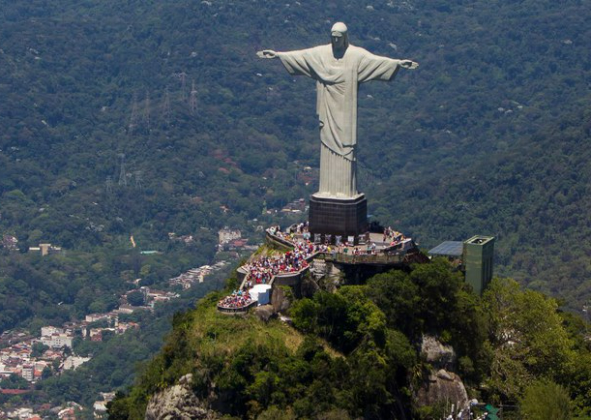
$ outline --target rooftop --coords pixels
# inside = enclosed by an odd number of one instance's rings
[[[428,255],[434,256],[461,257],[463,252],[463,241],[445,241],[440,244],[434,248],[428,251]]]

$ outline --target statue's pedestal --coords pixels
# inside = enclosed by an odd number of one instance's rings
[[[332,236],[331,242],[334,242],[335,236],[342,236],[343,243],[350,236],[354,236],[356,243],[358,236],[366,232],[368,227],[367,216],[367,200],[364,194],[360,194],[356,197],[343,199],[337,198],[325,197],[315,194],[310,197],[309,216],[309,230],[311,234],[321,234],[324,241],[327,234]]]

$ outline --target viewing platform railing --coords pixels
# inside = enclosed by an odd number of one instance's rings
[[[277,281],[280,285],[293,284],[305,273],[309,270],[309,264],[307,266],[297,271],[289,272],[281,272],[273,275],[267,284],[272,285]],[[271,232],[267,228],[266,233],[266,240],[280,246],[291,249],[295,247],[294,243]],[[244,276],[239,289],[244,289],[250,277],[250,273],[246,267],[240,266],[237,271]],[[321,252],[315,252],[304,259],[309,263]]]
[[[297,271],[287,272],[280,272],[272,276],[267,284],[273,286],[276,282],[281,285],[292,285],[297,283],[306,272],[310,270],[310,264],[312,260],[318,257],[322,258],[327,262],[346,264],[389,265],[397,265],[407,262],[408,257],[417,249],[411,241],[411,248],[407,248],[402,250],[391,247],[383,248],[377,252],[368,250],[367,252],[358,250],[354,252],[354,247],[347,248],[351,253],[345,252],[342,250],[338,251],[335,247],[329,252],[323,247],[319,250],[305,257],[308,264],[304,267]],[[271,243],[282,248],[294,249],[296,245],[294,242],[288,239],[278,230],[266,229],[266,240]],[[242,281],[240,286],[240,290],[244,290],[252,274],[246,265],[238,268],[237,271],[242,277]],[[218,309],[222,312],[231,313],[244,313],[258,302],[254,301],[248,305],[238,308],[229,308],[218,305]]]
[[[226,306],[219,304],[217,306],[218,311],[227,314],[233,315],[238,314],[242,314],[247,313],[249,309],[257,304],[257,301],[253,300],[248,304],[240,307],[232,307]]]
[[[361,254],[331,253],[325,253],[325,261],[347,264],[358,264],[381,265],[393,265],[403,263],[406,255],[406,253],[402,254]]]

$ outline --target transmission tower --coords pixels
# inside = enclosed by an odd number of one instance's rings
[[[135,187],[139,189],[142,189],[143,185],[142,184],[143,180],[143,176],[142,171],[135,171],[134,173]]]
[[[144,123],[148,131],[149,132],[150,132],[151,124],[151,120],[150,99],[150,95],[148,90],[146,90],[144,113],[143,117]]]
[[[128,132],[131,136],[137,125],[137,95],[138,94],[134,93],[132,101],[131,113],[128,128]]]
[[[195,86],[195,82],[193,80],[190,95],[190,106],[191,114],[195,114],[195,113],[197,109],[197,91]]]
[[[183,100],[186,99],[186,94],[185,90],[186,86],[186,78],[187,74],[184,72],[182,72],[177,75],[177,76],[180,81],[181,85],[181,97]]]
[[[109,196],[112,192],[112,189],[113,181],[111,176],[107,176],[105,184],[106,184],[106,191]]]
[[[163,113],[165,122],[167,126],[169,126],[171,121],[171,112],[170,97],[168,88],[167,86],[165,93],[165,95],[163,107]]]
[[[125,154],[119,154],[120,162],[120,171],[118,184],[121,186],[126,186],[127,184],[127,179],[125,169]]]

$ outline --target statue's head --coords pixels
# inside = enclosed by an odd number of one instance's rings
[[[342,22],[337,22],[332,26],[331,33],[331,41],[333,48],[340,50],[347,48],[348,44],[347,26]]]

